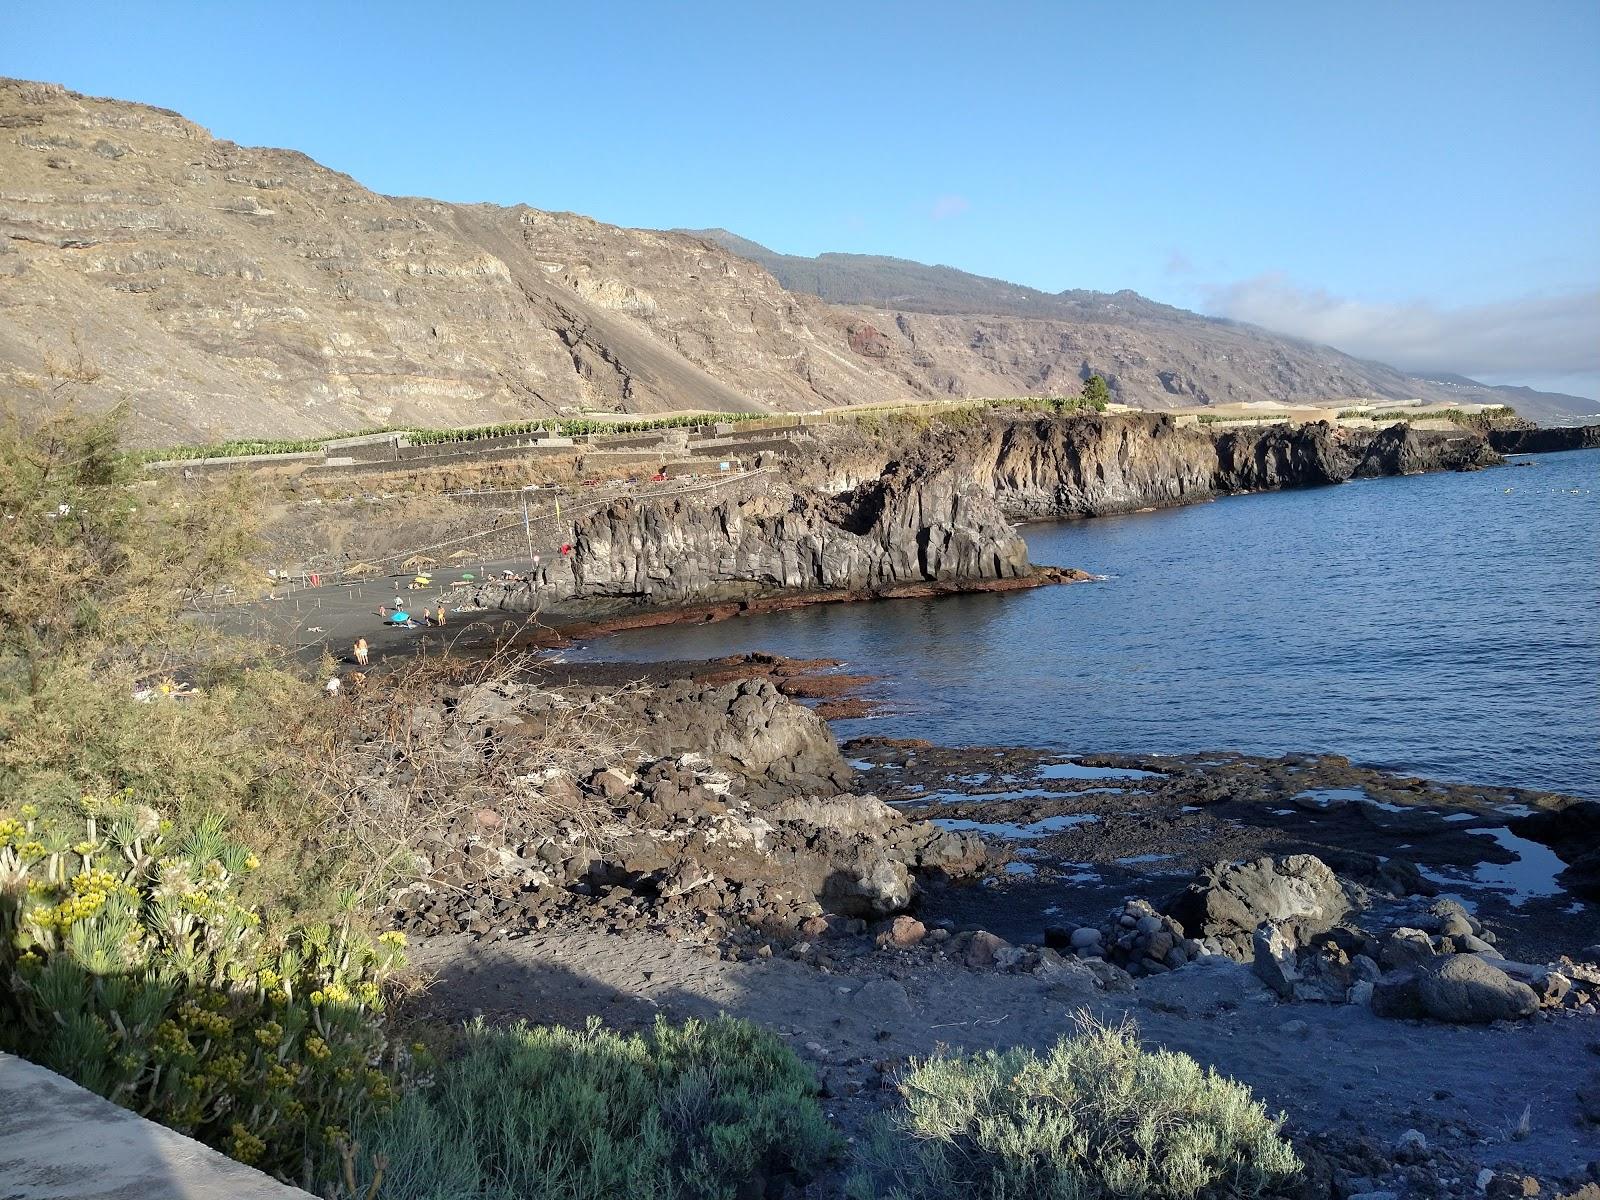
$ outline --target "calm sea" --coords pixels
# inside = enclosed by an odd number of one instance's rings
[[[622,633],[578,649],[569,657],[645,660],[709,657],[754,650],[845,659],[849,671],[879,675],[886,711],[869,720],[836,723],[840,739],[862,733],[923,737],[947,745],[1024,745],[1063,751],[1182,752],[1224,748],[1264,754],[1320,750],[1448,781],[1534,787],[1600,797],[1600,450],[1548,455],[1484,472],[1363,481],[1332,487],[1239,497],[1185,509],[1024,528],[1034,561],[1089,569],[1105,581],[1012,595],[819,607],[710,625]]]

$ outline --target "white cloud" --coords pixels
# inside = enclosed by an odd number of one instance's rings
[[[1600,290],[1534,295],[1490,304],[1445,308],[1426,302],[1373,303],[1336,296],[1323,289],[1302,286],[1277,273],[1205,288],[1206,311],[1330,345],[1358,357],[1376,360],[1416,373],[1451,372],[1495,383],[1560,378],[1586,383],[1589,395],[1600,385]]]
[[[953,195],[941,195],[934,201],[930,215],[933,220],[939,221],[961,215],[970,210],[971,206],[970,202],[965,196]]]

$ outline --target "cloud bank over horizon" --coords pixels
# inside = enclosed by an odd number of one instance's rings
[[[1235,282],[1201,287],[1206,312],[1333,346],[1353,356],[1383,362],[1415,374],[1452,373],[1496,384],[1519,384],[1600,398],[1600,289],[1530,295],[1496,303],[1448,308],[1425,301],[1394,303],[1356,300],[1297,283],[1282,273],[1268,273]]]

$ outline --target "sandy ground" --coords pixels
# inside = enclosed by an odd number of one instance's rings
[[[726,962],[713,951],[653,936],[577,928],[495,944],[441,937],[415,946],[414,968],[434,981],[410,1011],[433,1018],[580,1022],[591,1014],[623,1027],[651,1021],[658,1012],[676,1018],[724,1011],[774,1028],[817,1068],[825,1083],[828,1110],[848,1130],[892,1100],[893,1070],[908,1058],[945,1046],[974,1049],[1046,1045],[1073,1027],[1075,1014],[1085,1009],[1104,1019],[1133,1018],[1147,1041],[1187,1053],[1248,1084],[1301,1130],[1370,1136],[1384,1148],[1409,1127],[1478,1166],[1518,1168],[1548,1176],[1569,1176],[1600,1156],[1600,1137],[1580,1127],[1575,1090],[1600,1075],[1600,1025],[1572,1013],[1542,1016],[1512,1027],[1460,1027],[1381,1019],[1357,1005],[1280,1004],[1237,965],[1195,966],[1120,995],[1013,974],[973,971],[948,961],[913,967],[888,950],[836,974],[790,959]],[[1527,1135],[1512,1136],[1527,1111]]]

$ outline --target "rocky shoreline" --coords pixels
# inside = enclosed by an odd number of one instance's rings
[[[452,758],[459,802],[420,821],[417,876],[387,899],[383,919],[414,939],[420,971],[435,981],[411,1002],[422,1016],[629,1021],[730,1010],[778,1029],[825,1073],[835,1117],[851,1130],[888,1102],[896,1067],[939,1046],[1048,1045],[1080,1011],[1136,1020],[1146,1035],[1245,1081],[1290,1116],[1296,1143],[1316,1167],[1307,1196],[1524,1196],[1600,1183],[1600,1158],[1583,1148],[1600,1122],[1600,951],[1600,804],[1545,792],[1434,782],[1322,755],[1076,755],[861,738],[840,748],[824,720],[869,711],[869,681],[826,659],[797,663],[765,656],[682,663],[570,663],[530,654],[492,682],[441,684],[410,718]],[[529,574],[462,585],[444,597],[463,627],[480,620],[515,651],[654,624],[713,621],[810,604],[1020,589],[1088,577],[1033,565],[1012,521],[1085,517],[1366,476],[1481,467],[1502,461],[1482,436],[1284,426],[1215,434],[1158,417],[985,421],[958,440],[943,431],[889,441],[829,429],[735,496],[619,500],[575,520],[566,551]],[[1507,1083],[1507,1065],[1535,1059],[1550,1064]],[[1308,1071],[1307,1044],[1343,1048]],[[392,788],[377,763],[372,788]]]
[[[1490,444],[1496,452],[1503,454],[1547,453],[1600,447],[1600,425],[1584,426],[1491,430],[1488,435]]]
[[[1084,578],[1081,572],[1035,566],[1013,522],[1086,517],[1199,502],[1224,495],[1438,470],[1471,470],[1504,462],[1480,433],[1419,431],[1404,423],[1379,431],[1356,431],[1324,423],[1212,432],[1163,416],[1091,415],[1031,420],[987,416],[956,432],[938,425],[921,434],[881,439],[854,428],[821,427],[762,457],[761,471],[742,488],[655,498],[626,496],[561,526],[559,550],[525,571],[452,589],[442,597],[454,611],[535,613],[552,623],[570,621],[587,633],[683,620],[704,620],[811,603],[1008,590]]]
[[[1007,578],[910,583],[874,589],[793,591],[787,594],[720,603],[641,608],[605,617],[560,619],[520,629],[509,644],[517,648],[559,647],[617,632],[677,624],[707,624],[747,616],[786,611],[815,605],[859,603],[978,594],[1002,594],[1061,584],[1092,582],[1095,576],[1074,568],[1030,566],[1025,574]],[[459,589],[452,594],[460,612],[517,611],[520,603],[532,601],[527,582],[504,584],[491,581],[478,588]]]
[[[415,1002],[431,1016],[637,1014],[729,1008],[777,1026],[824,1070],[846,1125],[880,1106],[892,1064],[941,1040],[967,1045],[1045,1043],[1081,1008],[1132,1016],[1153,1035],[1253,1082],[1270,1105],[1289,1107],[1302,1145],[1320,1145],[1329,1164],[1320,1194],[1344,1198],[1399,1176],[1416,1195],[1475,1195],[1478,1170],[1577,1186],[1589,1168],[1582,1147],[1600,1067],[1581,1047],[1600,1036],[1600,936],[1583,833],[1598,804],[1538,792],[1441,784],[1357,766],[1333,756],[1058,756],[1022,750],[958,750],[874,738],[838,747],[823,720],[782,689],[829,678],[832,665],[766,659],[657,664],[530,664],[513,680],[440,692],[426,721],[466,758],[490,755],[505,769],[559,712],[603,705],[617,751],[532,775],[523,802],[487,796],[427,832],[421,879],[392,896],[387,918],[411,936],[436,984]],[[1485,1101],[1456,1089],[1485,1088],[1535,1044],[1563,1055],[1527,1101],[1537,1132],[1511,1138],[1489,1129]],[[1287,1081],[1276,1066],[1298,1041],[1327,1036],[1350,1038],[1391,1061],[1382,1080]],[[1418,1130],[1425,1152],[1400,1154],[1361,1131],[1370,1114],[1340,1101],[1340,1087],[1371,1093],[1370,1106]],[[1540,845],[1560,867],[1544,885],[1507,870]],[[1475,1071],[1441,1057],[1467,1027],[1480,1029]],[[1339,1166],[1363,1145],[1368,1167]]]

